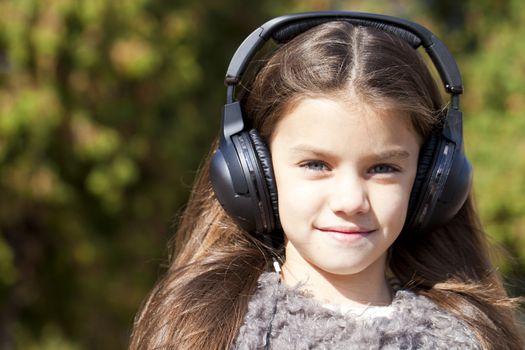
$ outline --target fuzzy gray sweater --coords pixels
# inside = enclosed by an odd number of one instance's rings
[[[290,288],[279,282],[279,276],[275,273],[264,273],[260,276],[258,287],[249,304],[248,309],[233,348],[240,350],[269,348],[274,349],[446,349],[480,349],[475,337],[465,325],[458,319],[440,308],[428,299],[407,290],[396,291],[392,304],[382,309],[377,306],[375,312],[365,312],[361,313],[336,311],[322,305],[296,288]]]

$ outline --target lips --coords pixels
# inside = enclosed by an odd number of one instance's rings
[[[360,235],[372,233],[374,231],[373,229],[363,228],[355,226],[325,226],[323,227],[319,227],[317,228],[319,231],[331,233],[336,233],[350,235]]]

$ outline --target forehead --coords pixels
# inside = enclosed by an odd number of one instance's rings
[[[421,142],[420,138],[413,128],[410,118],[407,114],[390,109],[379,109],[358,101],[350,99],[345,100],[322,97],[304,98],[294,103],[282,116],[273,132],[270,144],[276,139],[282,140],[279,144],[291,146],[298,143],[316,145],[335,150],[356,150],[364,151],[384,148],[391,145],[411,148],[414,144],[419,146]]]

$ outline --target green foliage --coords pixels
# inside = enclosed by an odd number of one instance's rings
[[[39,0],[0,2],[0,232],[0,289],[4,322],[9,328],[0,330],[2,334],[11,334],[0,347],[13,345],[18,348],[122,348],[127,342],[133,316],[147,291],[153,284],[163,259],[173,213],[184,203],[193,175],[215,132],[223,96],[222,77],[227,60],[240,37],[269,15],[262,8],[255,17],[245,16],[245,23],[236,23],[244,3],[229,1],[233,11],[213,3],[208,6],[178,2],[75,0],[37,1]],[[223,38],[232,38],[226,46]],[[260,6],[253,2],[252,10]]]
[[[525,290],[524,278],[525,268],[525,178],[525,122],[522,115],[525,108],[525,45],[521,39],[525,34],[525,4],[521,1],[510,0],[504,3],[485,1],[481,7],[473,1],[469,6],[469,14],[465,24],[466,28],[471,28],[471,51],[462,56],[461,64],[465,75],[465,84],[470,87],[464,101],[467,114],[465,129],[467,149],[475,165],[475,192],[477,196],[481,217],[489,234],[516,258],[504,261],[501,267],[510,280],[508,287],[516,293],[523,294]],[[494,13],[488,17],[486,13]]]
[[[490,234],[519,258],[515,264],[502,263],[505,270],[516,282],[525,276],[525,177],[525,124],[521,115],[525,107],[525,46],[520,39],[525,33],[525,3],[518,1],[465,1],[458,12],[449,11],[454,3],[431,1],[309,1],[251,1],[229,0],[196,2],[129,0],[113,2],[105,0],[0,1],[0,193],[0,301],[1,305],[0,348],[45,349],[123,348],[127,343],[134,313],[159,274],[159,267],[164,262],[173,214],[185,203],[196,168],[215,134],[224,97],[222,81],[228,60],[245,35],[266,19],[290,11],[345,9],[386,12],[420,21],[441,33],[460,60],[467,89],[463,104],[466,116],[467,150],[474,163],[476,188],[480,211]]]
[[[0,237],[0,286],[4,287],[12,285],[16,279],[16,270],[14,266],[14,258],[13,253],[11,249],[2,237]]]

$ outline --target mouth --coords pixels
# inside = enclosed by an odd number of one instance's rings
[[[354,226],[327,226],[323,227],[318,227],[317,229],[322,232],[341,234],[348,235],[364,235],[369,234],[375,231],[374,229],[371,229]]]

